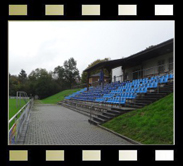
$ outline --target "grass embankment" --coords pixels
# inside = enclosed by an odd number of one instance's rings
[[[82,89],[71,89],[69,90],[65,90],[58,93],[47,98],[40,100],[41,103],[46,104],[54,104],[58,103],[58,102],[63,100],[64,98],[65,97],[69,95],[73,94],[73,93],[78,91]]]
[[[16,99],[9,99],[9,119],[10,119],[24,106],[28,101],[29,100],[24,101],[26,100],[21,99],[21,104],[19,100],[19,105],[20,106],[16,107]],[[9,128],[11,128],[12,124],[13,126],[14,120],[9,124]],[[17,118],[20,116],[19,114]]]
[[[173,93],[141,109],[136,110],[122,115],[115,118],[109,121],[102,125],[103,126],[112,130],[118,133],[126,136],[143,144],[173,144]]]

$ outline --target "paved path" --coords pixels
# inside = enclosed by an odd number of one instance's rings
[[[96,126],[92,125],[88,123],[88,117],[79,113],[66,108],[59,105],[50,105],[36,104],[31,112],[30,117],[29,123],[26,135],[24,144],[35,145],[107,145],[132,144],[125,140],[111,133]]]

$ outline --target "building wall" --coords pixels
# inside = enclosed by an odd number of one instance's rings
[[[114,81],[114,76],[116,76],[116,81],[118,81],[122,82],[120,81],[123,81],[122,77],[123,73],[122,70],[122,66],[119,66],[119,67],[112,69],[112,82],[114,82],[115,80]]]
[[[99,81],[99,77],[92,77],[94,78],[89,78],[89,83],[98,82]]]
[[[169,70],[169,58],[173,58],[173,52],[159,56],[155,58],[150,59],[142,62],[141,65],[136,66],[129,68],[125,70],[125,73],[127,73],[127,80],[132,80],[134,76],[133,72],[135,71],[139,71],[137,72],[136,72],[139,77],[140,75],[140,73],[142,77],[145,77],[155,74],[157,75],[158,73],[158,64],[159,66],[158,62],[162,60],[164,60],[164,65],[163,65],[165,70],[164,71],[164,72],[168,72]],[[141,74],[140,71],[138,70],[142,70],[143,68],[143,71]]]
[[[94,83],[98,83],[99,81],[99,77],[91,77],[93,78],[89,78],[89,82],[90,84]],[[104,78],[104,82],[107,82],[108,79],[105,77]]]
[[[142,63],[144,69],[146,69],[148,70],[145,70],[144,75],[145,76],[152,74],[158,74],[158,61],[163,60],[164,60],[164,64],[165,72],[168,72],[169,70],[169,58],[170,58],[172,57],[173,59],[173,51],[172,53],[166,54],[163,55],[153,59],[151,59]],[[157,67],[154,67],[155,66]]]
[[[141,77],[146,77],[154,74],[158,74],[158,62],[162,60],[164,60],[164,72],[168,72],[169,70],[169,58],[173,58],[173,52],[166,54],[144,61],[139,65],[128,68],[126,68],[124,74],[126,75],[126,79],[129,80],[130,80],[134,79],[134,75],[136,77],[140,78]],[[123,75],[122,67],[120,65],[119,67],[112,69],[112,82],[114,82],[114,76],[116,76],[116,81],[123,81],[123,77],[118,77]],[[134,71],[139,71],[137,72],[136,72],[136,76],[133,73]],[[139,70],[140,70],[142,71],[140,72]],[[143,73],[142,70],[143,68]],[[147,70],[144,70],[145,69]]]

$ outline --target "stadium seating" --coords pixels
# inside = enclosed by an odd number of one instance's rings
[[[174,74],[165,74],[167,75],[157,76],[153,76],[149,78],[137,79],[131,81],[127,81],[120,83],[119,81],[117,82],[113,82],[109,84],[106,84],[102,90],[101,86],[94,87],[90,87],[88,92],[86,88],[85,88],[73,94],[66,97],[64,98],[67,99],[71,99],[84,101],[100,103],[111,104],[118,104],[122,105],[126,103],[126,100],[132,100],[136,98],[139,94],[143,94],[147,93],[149,89],[153,89],[157,88],[159,84],[166,84],[169,80],[174,78]]]

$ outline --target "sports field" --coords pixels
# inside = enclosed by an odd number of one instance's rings
[[[16,107],[16,99],[9,99],[9,119],[11,119],[24,105],[28,102],[26,102],[23,100],[21,100],[21,105],[20,102],[18,107]],[[14,122],[10,124],[9,129],[13,124]]]

